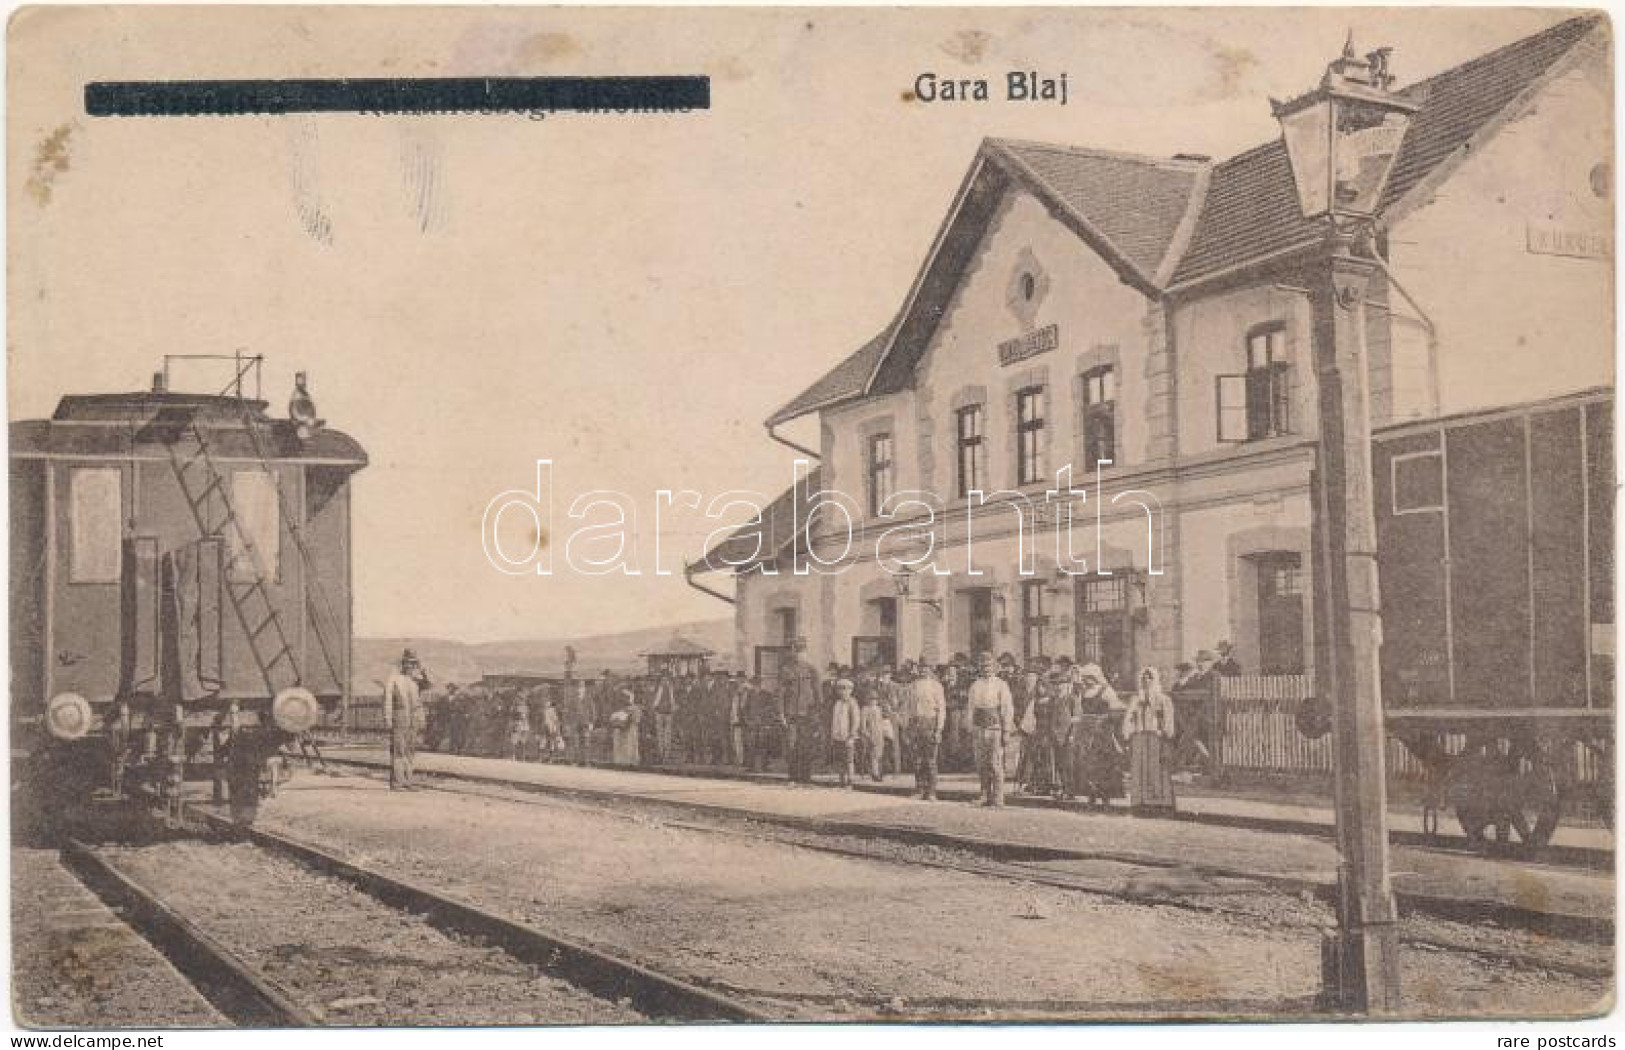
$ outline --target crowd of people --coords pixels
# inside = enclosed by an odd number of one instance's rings
[[[1130,688],[1120,691],[1098,664],[1040,656],[1023,664],[1011,654],[957,654],[942,664],[910,659],[897,666],[854,667],[830,663],[821,672],[806,660],[800,639],[777,675],[767,679],[717,671],[693,677],[615,675],[540,684],[451,686],[425,710],[424,743],[429,749],[479,756],[640,766],[734,766],[762,774],[781,763],[791,782],[808,783],[817,769],[834,772],[843,785],[912,772],[919,797],[935,799],[939,772],[976,772],[984,805],[1001,806],[1007,791],[1103,804],[1127,795],[1135,807],[1153,809],[1173,806],[1172,773],[1206,763],[1210,746],[1203,700],[1214,676],[1241,673],[1227,642],[1180,664],[1166,686],[1157,668],[1144,668]]]

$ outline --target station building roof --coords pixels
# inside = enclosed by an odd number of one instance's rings
[[[1277,138],[1217,164],[1182,155],[1171,159],[997,138],[984,141],[898,317],[766,420],[772,426],[861,397],[885,395],[907,387],[953,291],[1006,189],[1023,186],[1115,269],[1122,280],[1151,298],[1186,289],[1315,242],[1316,225],[1302,217],[1284,144]],[[1379,220],[1392,221],[1422,201],[1456,166],[1517,114],[1587,41],[1606,32],[1604,19],[1593,14],[1570,19],[1412,85],[1399,93],[1420,102],[1386,190]]]
[[[1156,158],[1069,146],[991,138],[983,141],[901,311],[884,329],[767,418],[770,427],[863,397],[886,395],[908,387],[952,293],[1005,192],[1015,185],[1027,190],[1116,270],[1121,280],[1151,298],[1184,291],[1314,243],[1317,227],[1301,215],[1285,147],[1279,137],[1214,165],[1195,157]],[[1377,218],[1389,223],[1420,204],[1456,167],[1527,106],[1549,81],[1567,69],[1587,41],[1600,41],[1607,30],[1601,15],[1589,14],[1570,19],[1409,86],[1399,93],[1422,104],[1407,131]],[[794,533],[793,488],[763,511],[761,530],[747,524],[711,550],[691,571],[719,570],[750,555],[760,530],[763,553],[745,569],[780,554]]]

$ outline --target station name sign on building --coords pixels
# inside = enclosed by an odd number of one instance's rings
[[[1007,366],[1056,349],[1059,344],[1057,324],[1051,324],[1018,338],[1005,341],[998,345],[999,362],[1001,366]]]
[[[1527,250],[1531,253],[1606,260],[1613,257],[1612,235],[1605,231],[1563,228],[1532,223],[1527,225]]]

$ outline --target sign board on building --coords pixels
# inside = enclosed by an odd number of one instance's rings
[[[999,344],[998,351],[1001,366],[1006,366],[1054,350],[1058,347],[1058,325],[1052,324],[1028,333],[1020,338],[1008,340]]]
[[[1609,259],[1613,257],[1613,247],[1611,233],[1601,230],[1569,229],[1531,223],[1527,227],[1527,250],[1532,253],[1594,259]]]

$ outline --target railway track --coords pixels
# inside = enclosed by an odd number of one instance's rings
[[[1090,870],[1057,871],[1044,869],[1045,850],[1032,850],[1028,859],[999,859],[952,846],[922,848],[865,839],[852,833],[810,824],[805,827],[723,818],[706,812],[709,822],[670,816],[671,811],[695,810],[694,804],[678,800],[637,800],[629,812],[623,799],[615,800],[523,782],[490,783],[489,778],[436,773],[424,779],[436,790],[505,801],[521,805],[566,806],[631,821],[654,822],[673,829],[761,841],[870,861],[951,871],[1030,885],[1102,895],[1133,902],[1227,915],[1244,920],[1256,917],[1239,900],[1271,891],[1301,898],[1309,891],[1324,899],[1323,888],[1313,883],[1261,878],[1230,870],[1207,871],[1198,866],[1151,864],[1138,860],[1100,856]],[[1424,949],[1471,953],[1525,969],[1536,969],[1589,978],[1612,978],[1612,964],[1476,945],[1460,937],[1407,932],[1401,936],[1404,944]],[[1442,916],[1453,921],[1470,906],[1465,901]],[[1321,923],[1305,922],[1305,927],[1321,928]]]
[[[84,883],[162,953],[202,995],[232,1023],[246,1027],[300,1027],[318,1024],[318,1018],[259,975],[242,957],[200,929],[100,851],[76,839],[68,839],[61,848],[63,861]]]
[[[334,1024],[430,1024],[631,1023],[768,1019],[734,999],[529,925],[518,923],[284,836],[258,830],[247,834],[216,814],[194,807],[189,815],[233,841],[134,847],[65,842],[62,852],[66,865],[164,955],[230,1023],[255,1027],[305,1027]]]

